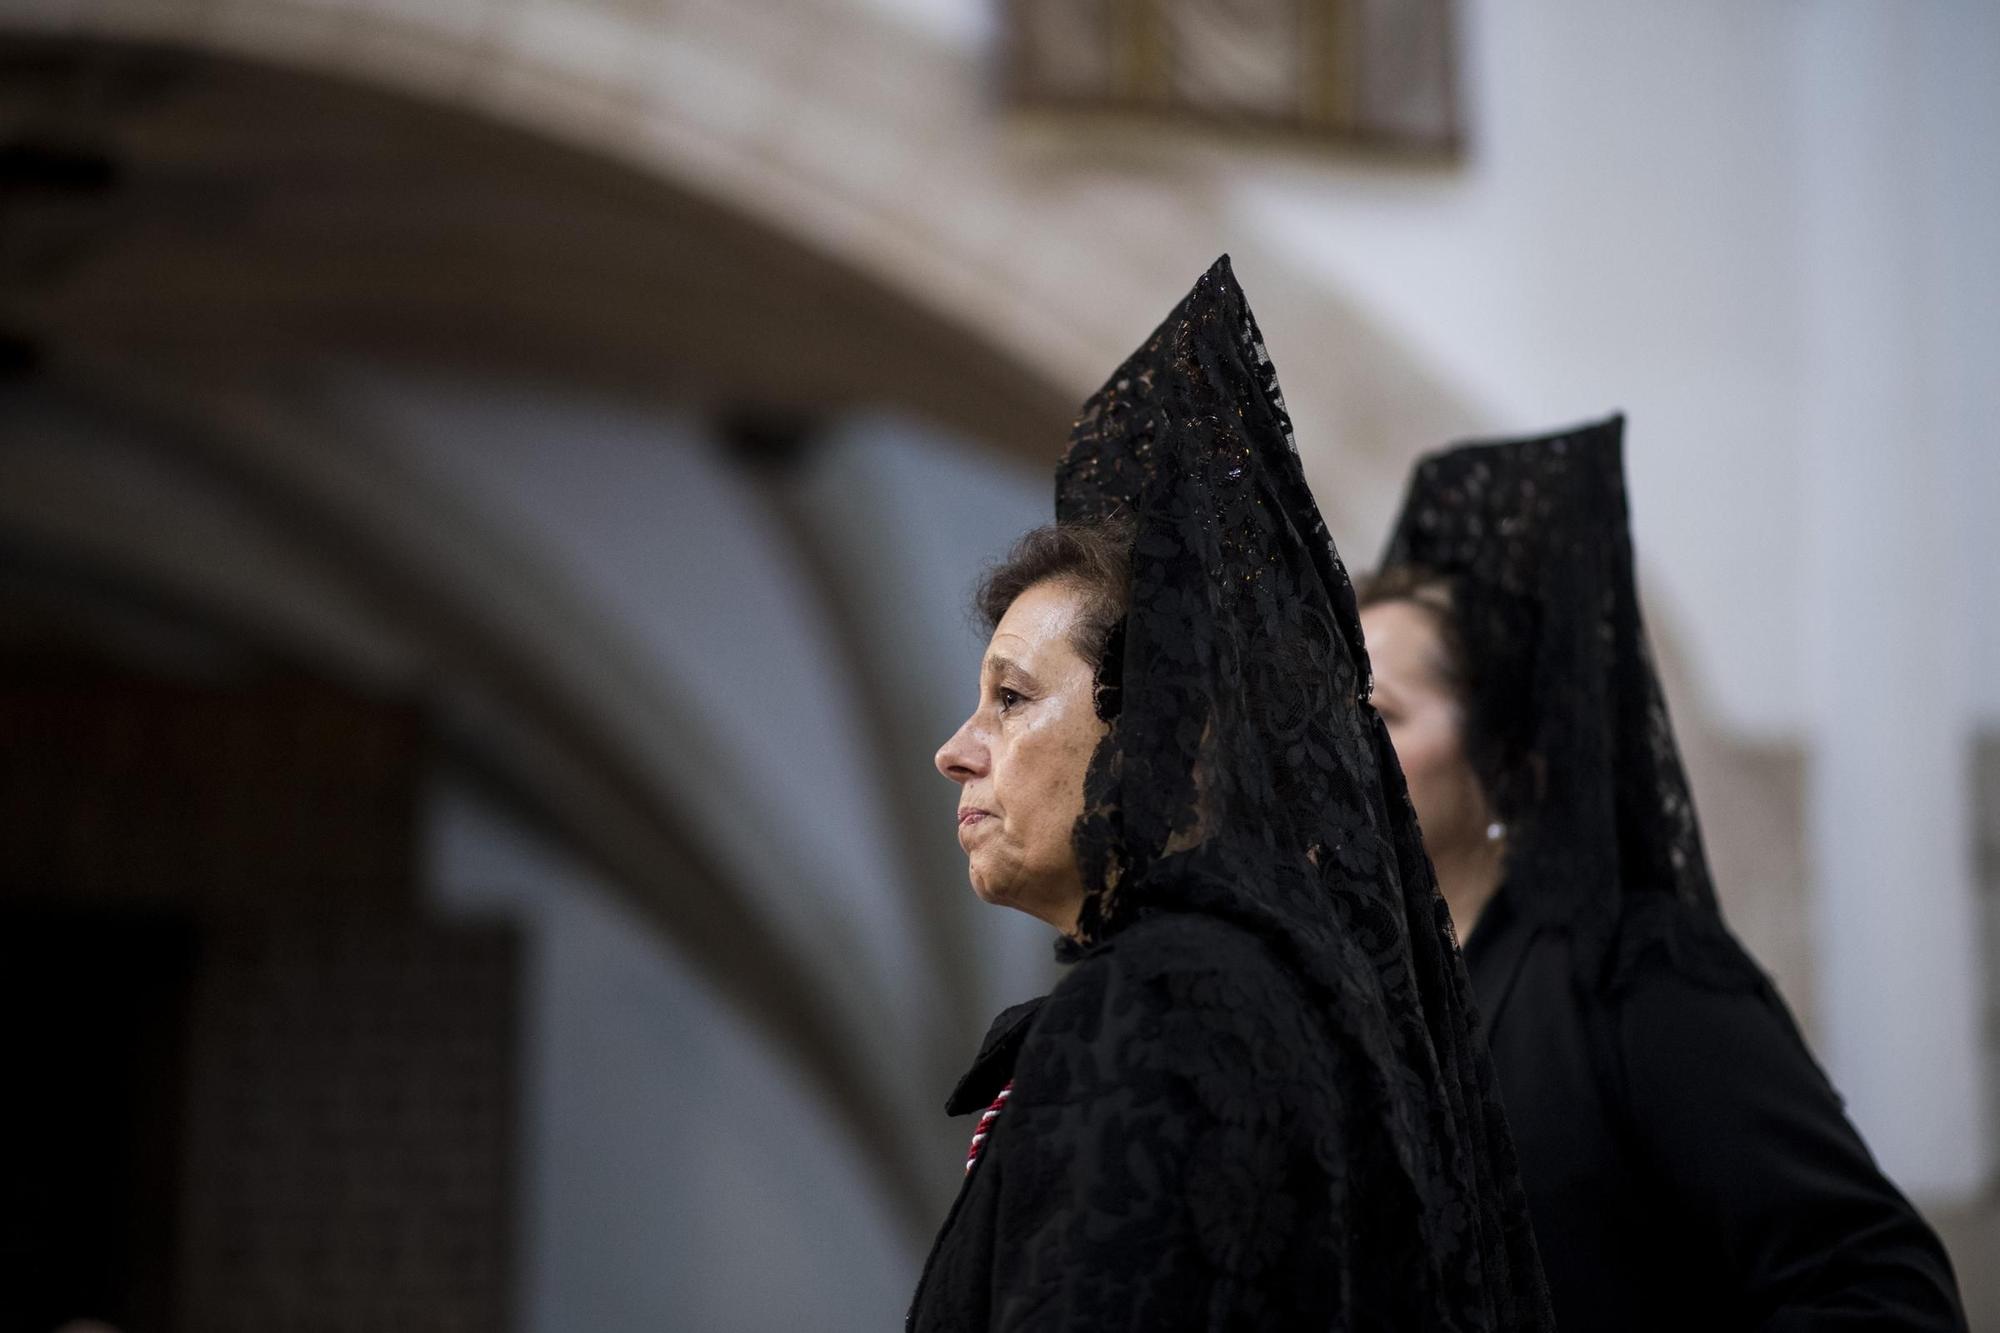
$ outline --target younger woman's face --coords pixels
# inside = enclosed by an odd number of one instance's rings
[[[1071,835],[1082,812],[1084,775],[1091,756],[1108,727],[1097,717],[1093,697],[1095,671],[1074,648],[1070,636],[1087,604],[1083,591],[1063,581],[1045,581],[1025,589],[1007,610],[992,635],[981,670],[979,705],[935,756],[939,771],[959,785],[958,836],[967,855],[972,888],[983,901],[1018,908],[1065,931],[1073,929],[1085,893]]]
[[[1374,676],[1373,700],[1386,725],[1404,774],[1428,852],[1435,863],[1486,843],[1486,830],[1493,817],[1486,795],[1464,750],[1462,705],[1447,675],[1442,641],[1434,610],[1407,600],[1387,600],[1363,609],[1361,621]]]

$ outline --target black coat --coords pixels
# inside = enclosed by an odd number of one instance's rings
[[[941,1230],[913,1300],[908,1326],[922,1333],[1416,1328],[1423,1324],[1408,1284],[1390,1281],[1408,1252],[1389,1249],[1411,1233],[1408,1192],[1398,1192],[1392,1156],[1343,1113],[1343,1061],[1293,979],[1255,935],[1210,916],[1166,912],[1139,920],[1075,964],[1050,996],[1002,1013],[946,1109],[957,1115],[984,1109],[1011,1078],[1013,1089]],[[1464,1267],[1465,1249],[1421,1260]]]
[[[1662,960],[1640,969],[1613,1003],[1577,986],[1567,934],[1511,910],[1504,890],[1489,906],[1464,949],[1485,1020],[1559,1328],[1568,1333],[1659,1330],[1964,1329],[1949,1262],[1936,1236],[1875,1164],[1771,987],[1729,992],[1686,981]]]

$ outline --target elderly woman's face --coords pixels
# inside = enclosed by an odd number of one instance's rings
[[[1107,729],[1093,708],[1094,670],[1074,649],[1069,635],[1085,605],[1085,595],[1067,582],[1048,581],[1031,586],[1017,597],[994,630],[982,665],[979,706],[936,754],[937,769],[959,785],[958,837],[968,856],[971,885],[982,900],[1023,910],[1065,931],[1073,930],[1084,893],[1071,836],[1081,811],[1084,774],[1093,751]]]

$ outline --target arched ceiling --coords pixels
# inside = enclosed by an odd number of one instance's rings
[[[1412,449],[1479,424],[1467,401],[1324,280],[1233,232],[1227,199],[1239,146],[1184,136],[1071,134],[1017,122],[997,106],[993,74],[975,49],[948,46],[882,7],[854,2],[688,0],[664,7],[621,0],[19,0],[0,107],[10,134],[27,119],[101,139],[119,133],[116,111],[155,91],[150,118],[181,131],[126,135],[121,148],[161,168],[124,179],[166,191],[189,232],[175,241],[183,282],[225,314],[263,301],[273,337],[295,322],[458,353],[550,357],[629,383],[662,383],[673,364],[721,393],[737,388],[744,354],[801,400],[850,400],[880,391],[976,438],[1049,459],[1071,409],[1220,251],[1233,252],[1281,366],[1307,469],[1336,528],[1380,521]],[[142,313],[118,309],[118,266],[93,284],[79,277],[64,327],[147,328]],[[260,275],[274,254],[320,255],[353,272],[352,299]],[[49,65],[91,50],[118,54],[51,100]],[[285,192],[219,188],[254,165]],[[435,172],[439,149],[488,167]],[[203,149],[219,120],[225,157]],[[452,237],[442,258],[426,236]]]
[[[56,347],[111,349],[186,363],[281,366],[317,356],[446,362],[729,405],[744,401],[823,413],[853,403],[898,403],[973,438],[1046,457],[1060,438],[1067,408],[1059,391],[987,341],[744,214],[620,162],[431,102],[358,82],[183,51],[58,41],[0,46],[0,150],[8,154],[0,327]]]

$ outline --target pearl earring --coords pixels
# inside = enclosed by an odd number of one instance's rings
[[[1497,820],[1489,823],[1485,831],[1486,839],[1490,842],[1497,842],[1504,838],[1506,831],[1505,825]]]

